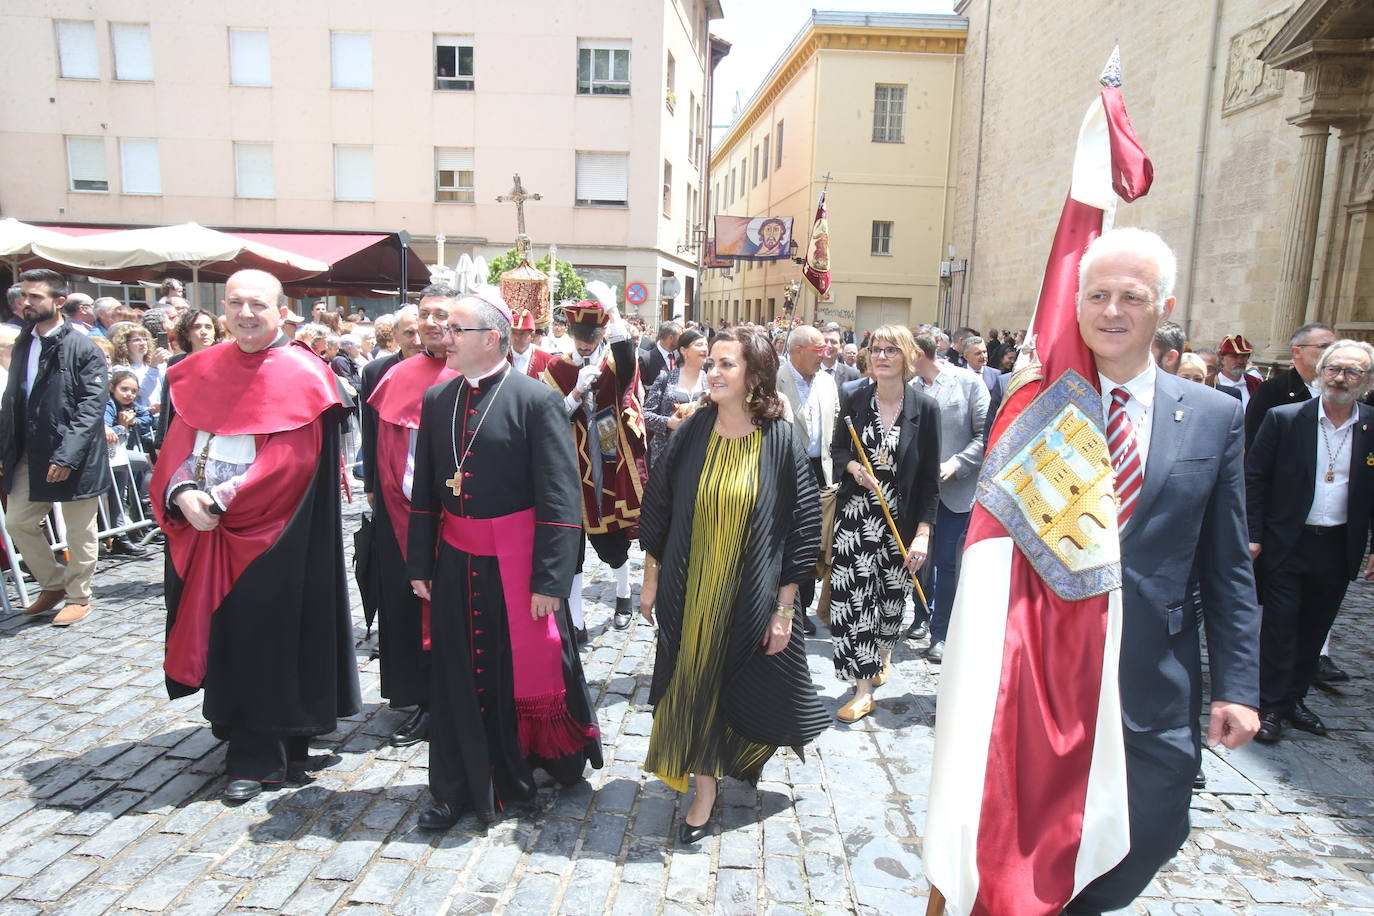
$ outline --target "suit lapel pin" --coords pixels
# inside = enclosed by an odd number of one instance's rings
[[[1374,453],[1369,453],[1365,459],[1367,467],[1368,466],[1374,467]]]
[[[1174,422],[1181,422],[1184,417],[1184,411],[1180,409],[1175,411],[1173,415]]]

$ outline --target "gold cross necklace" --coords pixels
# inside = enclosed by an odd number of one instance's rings
[[[459,397],[455,396],[455,401],[451,429],[451,438],[453,458],[456,468],[452,477],[444,482],[456,497],[460,497],[462,492],[463,468],[482,425],[489,414],[499,392],[509,374],[508,369],[494,390],[486,408],[479,419],[473,432],[472,437],[460,460],[458,453],[457,443],[458,433],[457,422]],[[464,378],[464,382],[471,390],[474,386]]]

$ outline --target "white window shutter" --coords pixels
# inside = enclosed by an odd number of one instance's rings
[[[232,85],[262,87],[271,86],[270,42],[268,30],[246,29],[229,29],[230,62],[230,81]]]
[[[158,142],[152,139],[133,139],[125,138],[120,141],[121,157],[121,192],[127,194],[161,194],[160,165]]]
[[[116,80],[151,82],[154,76],[150,29],[148,24],[134,24],[112,23],[110,27],[111,41],[114,58],[114,72]]]
[[[373,151],[371,146],[335,146],[335,167],[336,199],[342,201],[374,201],[373,182]]]
[[[105,142],[103,138],[80,137],[67,137],[67,144],[70,181],[70,190],[93,191],[108,191],[108,186],[105,153]]]
[[[337,89],[370,90],[373,84],[371,35],[367,33],[335,32],[331,34],[331,51],[332,87]]]
[[[475,171],[473,149],[436,148],[436,170],[445,171]]]
[[[577,152],[576,177],[576,196],[578,200],[628,202],[628,153]]]
[[[60,74],[63,78],[82,79],[100,79],[99,62],[94,22],[85,21],[67,21],[61,20],[56,22],[57,40],[60,65]]]
[[[269,199],[275,197],[273,159],[273,150],[270,143],[234,143],[235,159],[236,196],[240,198]]]

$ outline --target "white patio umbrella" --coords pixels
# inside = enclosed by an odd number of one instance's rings
[[[171,268],[180,267],[190,270],[192,283],[200,283],[202,272],[212,275],[206,279],[222,282],[233,271],[250,268],[265,270],[286,284],[327,272],[328,263],[191,223],[170,226],[128,230],[76,237],[52,233],[56,238],[31,243],[31,250],[34,255],[69,269],[122,280],[148,279]]]
[[[13,218],[0,219],[0,258],[4,259],[10,268],[12,276],[17,276],[26,260],[33,257],[32,248],[33,244],[60,244],[66,241],[67,237],[52,230],[22,222]]]

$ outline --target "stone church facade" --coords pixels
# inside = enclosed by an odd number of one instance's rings
[[[1135,4],[1090,0],[1072,5],[1038,0],[961,0],[955,11],[970,21],[962,92],[961,153],[947,322],[984,328],[1027,326],[1068,182],[1077,128],[1114,44],[1121,47],[1126,102],[1138,137],[1155,165],[1155,183],[1148,197],[1117,209],[1117,224],[1153,228],[1171,244],[1179,257],[1176,318],[1196,346],[1215,346],[1223,335],[1239,332],[1252,339],[1259,359],[1286,359],[1290,331],[1307,321],[1326,321],[1341,335],[1374,341],[1374,4],[1366,0],[1172,0]]]

